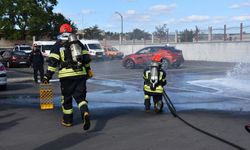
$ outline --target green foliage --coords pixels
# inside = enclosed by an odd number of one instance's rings
[[[188,29],[185,30],[181,32],[180,33],[180,38],[181,42],[193,42],[193,40],[194,36],[195,36],[193,31],[191,30],[186,30]]]
[[[119,40],[120,33],[115,32],[111,32],[107,31],[109,32],[105,32],[105,39],[108,40]]]
[[[166,39],[168,30],[167,25],[168,24],[162,24],[164,25],[160,25],[155,27],[156,31],[155,30],[154,35],[160,39],[161,40]]]
[[[53,14],[53,8],[58,4],[57,0],[0,0],[0,31],[6,39],[21,40],[25,40],[29,37],[35,36],[40,37],[48,37],[52,38],[59,34],[59,28],[62,23],[70,23],[73,27],[75,31],[76,29],[75,24],[72,24],[70,20],[66,19],[63,15],[59,14]]]
[[[131,32],[127,33],[127,35],[129,40],[135,39],[139,40],[144,39],[149,39],[150,38],[150,34],[144,31],[137,28],[132,31],[134,32]]]
[[[104,31],[100,29],[99,28],[96,24],[95,26],[88,28],[84,29],[83,33],[84,31],[84,38],[87,39],[97,39],[99,40],[104,38]]]

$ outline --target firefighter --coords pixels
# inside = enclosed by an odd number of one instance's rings
[[[162,99],[163,93],[163,88],[166,84],[167,83],[166,78],[166,73],[161,67],[161,56],[157,54],[156,54],[152,57],[152,61],[150,67],[145,69],[144,72],[143,79],[144,77],[144,99],[145,111],[148,112],[150,111],[151,101],[150,103],[151,96],[153,97],[154,107],[154,111],[157,113],[162,113],[163,107],[163,103]]]
[[[49,81],[52,77],[58,66],[59,66],[59,70],[58,75],[61,84],[62,102],[62,112],[63,110],[62,125],[68,127],[73,126],[73,109],[72,98],[74,98],[77,104],[80,111],[83,124],[83,129],[87,131],[90,127],[90,119],[88,106],[88,102],[86,99],[86,81],[94,75],[90,67],[90,62],[91,60],[87,50],[83,44],[78,40],[76,35],[72,33],[72,27],[68,24],[63,24],[60,28],[61,35],[58,36],[58,39],[54,45],[53,49],[50,53],[48,61],[48,68],[45,75],[44,83],[49,83]]]

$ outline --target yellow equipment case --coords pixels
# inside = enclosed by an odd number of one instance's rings
[[[45,110],[49,109],[53,109],[54,108],[53,99],[54,95],[52,85],[50,84],[40,84],[40,109]]]

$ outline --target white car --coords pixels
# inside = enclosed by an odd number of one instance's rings
[[[101,46],[100,42],[97,40],[87,40],[83,39],[79,41],[81,42],[81,43],[86,46],[87,50],[88,50],[90,55],[94,58],[103,58],[104,54],[104,50]]]
[[[16,45],[13,50],[14,51],[23,51],[28,54],[30,54],[32,50],[32,47],[29,45],[24,44],[22,45]]]
[[[7,86],[7,80],[6,69],[4,65],[0,62],[0,90],[5,90]]]
[[[40,49],[44,57],[48,57],[50,53],[50,52],[53,48],[53,47],[56,42],[57,41],[34,41],[33,44],[34,46],[36,44]]]

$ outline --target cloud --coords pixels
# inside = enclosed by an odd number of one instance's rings
[[[126,13],[126,15],[135,15],[136,13],[136,11],[134,10],[127,10]]]
[[[151,19],[151,16],[147,15],[142,15],[144,16],[141,16],[140,20],[144,22],[147,22],[151,21],[152,17]]]
[[[184,18],[182,18],[181,17],[180,22],[202,22],[207,21],[211,18],[208,16],[204,16],[194,15],[190,15],[192,16],[188,16]]]
[[[160,14],[163,13],[169,13],[176,9],[176,4],[172,4],[168,5],[158,4],[160,5],[155,5],[149,8],[149,10],[153,12],[154,13]]]
[[[243,21],[250,20],[250,15],[244,15],[242,16],[236,16],[231,19],[234,21]]]
[[[90,9],[84,9],[81,11],[83,15],[89,15],[93,13],[93,12],[95,12]]]
[[[250,7],[250,1],[246,1],[248,2],[243,2],[238,4],[234,4],[229,7],[229,8],[236,9],[244,7]]]
[[[124,18],[124,20],[134,22],[147,22],[151,21],[151,16],[146,14],[139,13],[135,10],[132,9],[128,10],[127,10],[123,16]]]

